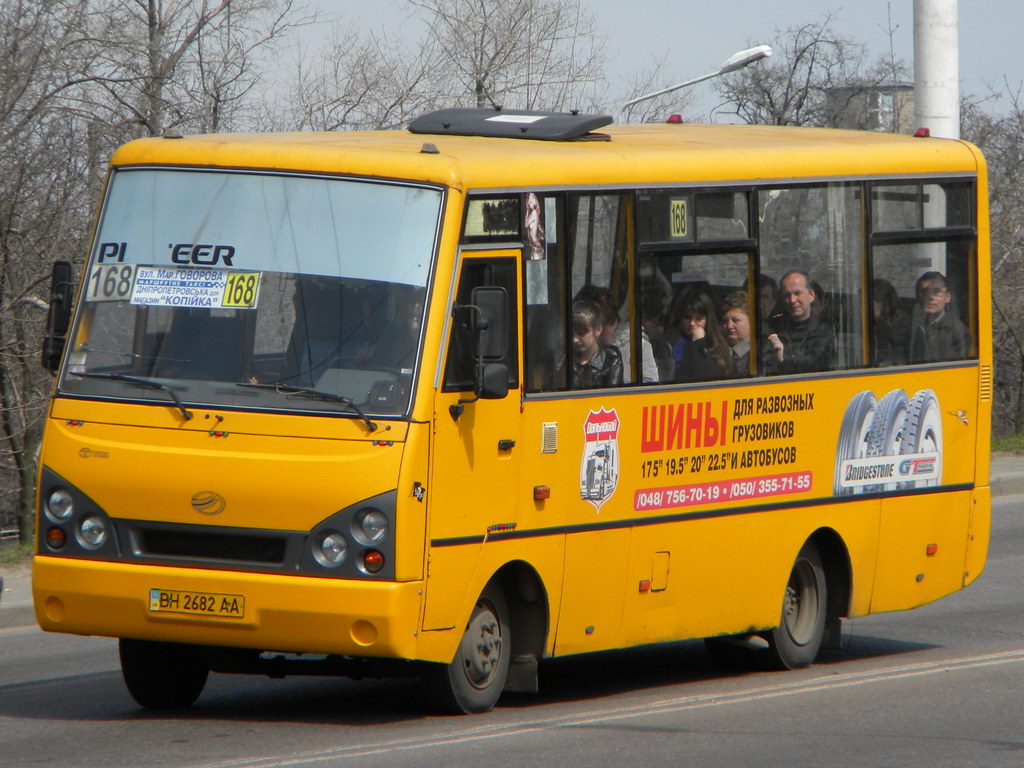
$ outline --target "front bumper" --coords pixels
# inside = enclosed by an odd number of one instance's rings
[[[36,556],[33,571],[33,594],[37,622],[46,631],[292,652],[407,659],[417,659],[417,633],[421,609],[422,582],[370,582],[119,563]],[[244,596],[245,606],[242,617],[221,617],[151,611],[148,598],[152,589]]]

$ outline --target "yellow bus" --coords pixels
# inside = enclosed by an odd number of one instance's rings
[[[419,675],[430,706],[446,712],[486,712],[505,690],[536,691],[539,660],[700,637],[713,659],[728,666],[806,667],[822,648],[840,648],[842,619],[919,606],[963,588],[981,574],[987,554],[992,363],[985,165],[979,151],[963,141],[821,129],[677,124],[614,126],[602,115],[455,108],[422,116],[403,131],[166,137],[135,140],[114,153],[85,271],[74,291],[67,263],[55,264],[44,363],[58,375],[41,450],[33,586],[37,620],[44,630],[119,638],[123,677],[142,707],[187,707],[199,697],[210,671],[268,674]]]

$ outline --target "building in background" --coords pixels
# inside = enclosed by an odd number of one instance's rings
[[[915,104],[913,83],[900,83],[886,85],[869,84],[830,88],[827,95],[830,123],[833,127],[898,133],[912,133],[914,129]]]

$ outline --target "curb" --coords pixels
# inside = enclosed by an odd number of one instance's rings
[[[1024,475],[1016,474],[1007,474],[1001,475],[993,474],[990,478],[991,493],[992,497],[1024,494]]]

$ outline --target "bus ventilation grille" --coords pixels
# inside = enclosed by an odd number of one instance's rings
[[[141,531],[137,540],[140,544],[138,554],[143,556],[168,557],[206,561],[239,562],[279,565],[285,563],[286,543],[283,538],[277,537],[211,533],[207,532],[200,533],[181,531],[149,529]]]
[[[558,427],[557,422],[551,422],[547,423],[543,423],[542,430],[542,453],[556,453],[558,441]]]
[[[992,396],[992,367],[984,364],[981,368],[979,384],[979,395],[982,400],[991,400]]]

